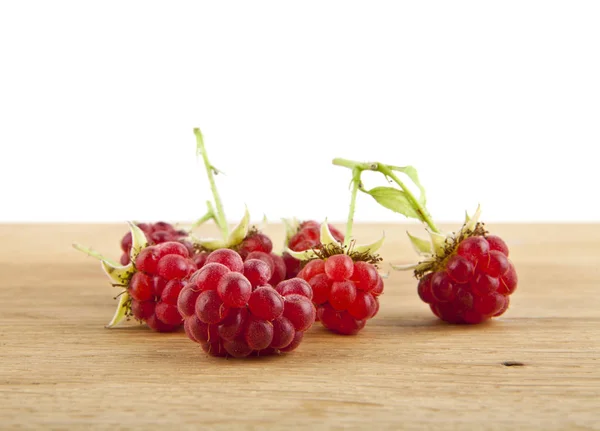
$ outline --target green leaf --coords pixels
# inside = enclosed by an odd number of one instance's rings
[[[410,203],[405,193],[397,189],[390,187],[376,187],[365,192],[369,194],[381,205],[393,211],[401,214],[407,217],[421,220],[420,216]]]
[[[398,167],[394,169],[399,171],[403,173],[409,177],[412,181],[419,189],[420,195],[418,199],[419,203],[424,206],[426,205],[426,193],[424,188],[420,182],[416,168],[412,166],[406,166],[402,167]]]

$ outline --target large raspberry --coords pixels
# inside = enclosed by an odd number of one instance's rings
[[[293,226],[287,226],[293,231],[287,234],[290,236],[287,242],[287,246],[290,250],[297,251],[303,251],[312,249],[321,245],[320,238],[320,224],[313,220],[310,220],[299,223],[297,227]],[[300,270],[301,265],[301,261],[293,257],[288,253],[284,251],[283,257],[286,267],[286,279],[296,277]],[[344,235],[332,225],[330,223],[328,226],[331,233],[338,242],[343,243],[344,239]]]
[[[253,258],[250,252],[245,262],[236,251],[228,249],[219,249],[209,254],[204,267],[195,272],[180,293],[178,300],[178,309],[185,319],[185,331],[190,339],[200,344],[204,351],[213,356],[222,356],[245,357],[252,354],[261,356],[291,351],[298,347],[306,330],[314,323],[316,311],[308,296],[312,293],[308,284],[304,290],[286,290],[283,282],[275,288],[266,283],[272,277],[271,268],[264,260]],[[293,279],[300,283],[306,283],[299,279]]]

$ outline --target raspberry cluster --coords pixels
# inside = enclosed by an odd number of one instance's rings
[[[127,287],[127,292],[131,298],[130,309],[131,313],[138,320],[146,323],[151,329],[161,332],[169,332],[175,330],[183,323],[182,318],[177,309],[177,299],[186,279],[196,270],[196,266],[190,258],[189,250],[186,246],[178,242],[169,241],[141,249],[135,260],[134,265],[136,270],[133,274]]]
[[[274,288],[269,282],[273,277],[274,265],[270,265],[270,255],[261,251],[248,252],[245,262],[238,252],[228,249],[220,249],[212,252],[207,256],[204,266],[193,274],[180,292],[177,303],[179,311],[185,320],[184,327],[189,338],[200,344],[204,351],[214,356],[246,357],[252,354],[264,355],[295,350],[302,340],[304,333],[315,321],[316,310],[311,301],[312,292],[309,285],[303,280],[296,278],[280,282]]]
[[[155,223],[138,223],[136,224],[144,233],[149,244],[154,245],[170,241],[178,241],[185,245],[188,249],[191,256],[194,252],[191,242],[184,239],[188,237],[186,230],[178,230],[170,224],[165,222],[160,221]],[[120,258],[120,262],[122,265],[126,265],[130,263],[130,255],[132,244],[132,236],[131,232],[127,232],[122,238],[120,243],[121,249],[123,253]]]
[[[312,301],[317,307],[317,319],[329,330],[340,334],[349,335],[355,334],[363,328],[368,320],[375,316],[379,309],[378,297],[383,291],[383,281],[376,268],[373,264],[363,261],[355,261],[347,254],[335,254],[324,259],[318,259],[310,260],[299,273],[299,277],[307,281],[312,289]]]
[[[459,242],[454,251],[447,255],[435,271],[426,273],[418,282],[418,293],[421,300],[428,304],[435,315],[446,322],[475,324],[503,314],[509,307],[509,297],[516,289],[518,280],[515,268],[508,258],[509,250],[506,244],[500,237],[493,235],[480,235],[468,237]]]
[[[289,249],[298,252],[312,249],[321,245],[320,238],[320,231],[321,225],[317,222],[313,220],[309,220],[300,223],[295,234],[290,237],[287,245]],[[283,257],[286,267],[286,278],[296,277],[301,268],[301,261],[293,257],[288,253],[283,253]],[[328,225],[330,231],[334,238],[340,243],[344,243],[344,235],[332,225]]]

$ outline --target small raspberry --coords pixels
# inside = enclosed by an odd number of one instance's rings
[[[345,254],[334,254],[324,259],[324,265],[319,264],[317,260],[310,260],[300,274],[311,285],[313,292],[313,301],[317,307],[318,313],[318,319],[328,330],[345,335],[357,334],[365,325],[366,321],[374,317],[379,309],[378,297],[383,291],[383,282],[374,264],[363,261],[353,262],[352,258]],[[375,287],[381,284],[381,290],[376,292]]]
[[[193,255],[194,251],[192,243],[188,239],[188,233],[184,230],[176,230],[174,226],[168,223],[159,221],[159,222],[147,224],[148,223],[138,223],[137,226],[142,230],[146,237],[149,245],[155,245],[167,242],[179,242],[188,249],[189,255]],[[130,261],[130,255],[132,244],[132,236],[131,232],[127,232],[122,238],[120,243],[121,249],[123,253],[120,258],[120,263],[123,265],[127,265]]]
[[[147,323],[151,328],[161,332],[175,331],[183,322],[177,308],[177,302],[179,294],[184,286],[184,280],[197,269],[195,263],[190,259],[188,250],[179,242],[165,242],[158,245],[150,246],[143,249],[135,260],[136,271],[133,275],[127,287],[127,291],[131,297],[130,312],[137,320]],[[154,305],[154,314],[148,312]]]
[[[293,234],[290,237],[287,242],[287,246],[290,250],[297,251],[305,251],[322,245],[320,241],[320,224],[313,220],[309,220],[300,223]],[[296,277],[301,269],[301,261],[293,257],[287,252],[282,255],[286,268],[285,279]],[[344,235],[332,225],[330,223],[328,226],[331,233],[336,240],[341,243],[344,241]],[[295,228],[289,227],[293,230]]]
[[[341,244],[327,224],[323,222],[317,240],[320,245],[305,251],[293,251],[289,247],[285,250],[292,256],[303,261],[304,266],[297,276],[305,281],[312,290],[312,301],[317,309],[316,319],[330,331],[346,335],[357,334],[365,325],[367,320],[373,318],[379,310],[378,297],[383,291],[383,282],[375,264],[381,260],[375,253],[383,242],[383,238],[373,244],[360,246],[351,241],[349,245]],[[281,286],[282,289],[302,293],[306,287],[300,286]]]

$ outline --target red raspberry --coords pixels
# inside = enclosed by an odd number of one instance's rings
[[[303,334],[314,322],[316,311],[309,297],[313,293],[305,281],[300,279],[293,279],[282,282],[275,288],[265,282],[272,279],[271,270],[275,256],[264,251],[255,250],[248,253],[238,272],[242,259],[239,253],[228,249],[220,249],[209,254],[206,265],[193,274],[179,293],[177,307],[184,320],[186,333],[191,340],[200,343],[204,351],[214,356],[230,356],[239,358],[251,355],[262,355],[292,351],[299,345]]]
[[[167,242],[180,242],[188,251],[190,256],[194,254],[194,249],[192,243],[187,239],[188,235],[186,231],[182,230],[177,230],[169,223],[159,221],[159,222],[149,224],[143,223],[138,223],[137,225],[144,233],[149,245],[155,245]],[[132,245],[132,237],[131,232],[127,232],[122,238],[120,243],[123,253],[120,258],[120,263],[123,265],[127,265],[130,261],[130,253]]]
[[[314,220],[311,220],[300,223],[297,231],[289,240],[287,245],[290,250],[297,251],[301,251],[308,250],[321,245],[320,240],[320,224]],[[283,258],[286,268],[286,273],[285,278],[292,278],[297,276],[300,270],[301,262],[287,253],[283,253]],[[344,235],[333,226],[330,223],[328,226],[331,233],[338,242],[343,243],[344,239]]]
[[[138,226],[131,224],[131,232],[134,232],[136,241],[135,261],[122,266],[103,257],[96,252],[76,244],[74,248],[102,261],[102,267],[111,280],[114,286],[121,286],[126,289],[119,296],[119,303],[115,314],[108,327],[116,326],[124,319],[132,316],[141,322],[145,322],[150,328],[157,331],[166,332],[176,330],[183,322],[177,307],[178,298],[185,285],[187,279],[197,268],[190,256],[190,249],[181,242],[169,241],[156,245],[149,245],[145,234],[142,229],[149,231],[149,226],[142,224]],[[160,223],[156,225],[157,232],[166,232],[170,225]],[[124,239],[124,248],[134,247]]]
[[[449,323],[459,323],[476,324],[501,315],[509,308],[509,296],[517,287],[517,275],[513,265],[508,258],[508,247],[500,237],[487,234],[479,223],[471,236],[457,240],[451,248],[447,249],[447,254],[431,265],[429,270],[416,275],[421,277],[418,286],[418,294],[422,301],[428,303],[435,316]]]
[[[134,317],[141,322],[146,322],[150,328],[162,332],[167,332],[175,330],[183,323],[182,318],[177,308],[178,297],[185,285],[184,281],[196,270],[196,266],[190,258],[188,249],[179,242],[167,242],[144,248],[138,255],[134,263],[136,270],[129,282],[127,291],[131,297],[130,310]]]
[[[312,302],[317,306],[317,319],[329,330],[340,334],[349,335],[358,333],[365,325],[367,320],[372,318],[378,313],[379,306],[377,297],[383,292],[383,282],[374,264],[363,261],[354,262],[350,256],[345,254],[334,254],[322,260],[318,259],[309,261],[298,275],[310,284],[313,292]]]

